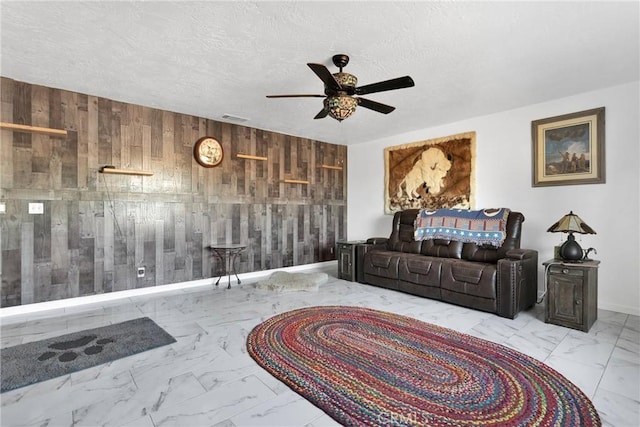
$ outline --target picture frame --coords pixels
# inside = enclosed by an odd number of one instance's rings
[[[605,107],[593,109],[532,121],[532,187],[568,185],[594,184],[605,183]]]

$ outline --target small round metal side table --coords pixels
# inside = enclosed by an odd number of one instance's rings
[[[242,284],[237,274],[237,270],[236,265],[238,257],[246,248],[246,245],[238,244],[218,244],[209,246],[209,247],[216,259],[216,263],[220,272],[220,274],[215,284],[217,287],[222,277],[226,275],[228,276],[228,289],[231,289],[230,280],[231,273],[235,275],[238,284]]]

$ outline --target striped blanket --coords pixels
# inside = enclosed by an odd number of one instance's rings
[[[470,210],[456,209],[442,209],[432,210],[424,209],[419,211],[414,224],[414,239],[418,241],[430,239],[445,239],[498,247],[502,245],[506,236],[506,224],[510,210],[505,208],[497,209]]]

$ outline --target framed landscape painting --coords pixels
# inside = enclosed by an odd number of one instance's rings
[[[532,121],[533,162],[532,169],[532,183],[533,187],[601,183],[605,183],[605,107],[559,116]]]

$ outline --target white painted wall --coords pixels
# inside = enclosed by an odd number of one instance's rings
[[[599,308],[640,315],[640,226],[640,154],[639,107],[640,81],[508,111],[399,135],[362,144],[348,146],[348,238],[352,240],[389,235],[392,217],[384,214],[384,164],[383,151],[386,147],[476,130],[476,208],[505,207],[522,212],[526,219],[523,230],[522,247],[538,250],[540,262],[553,257],[553,247],[566,238],[564,233],[547,233],[546,229],[571,209],[596,231],[598,235],[577,235],[577,240],[583,248],[595,247],[598,253],[591,258],[601,260],[599,275]],[[532,151],[531,121],[585,110],[606,106],[606,183],[534,188],[531,184]],[[543,287],[543,268],[539,267],[539,293]]]

